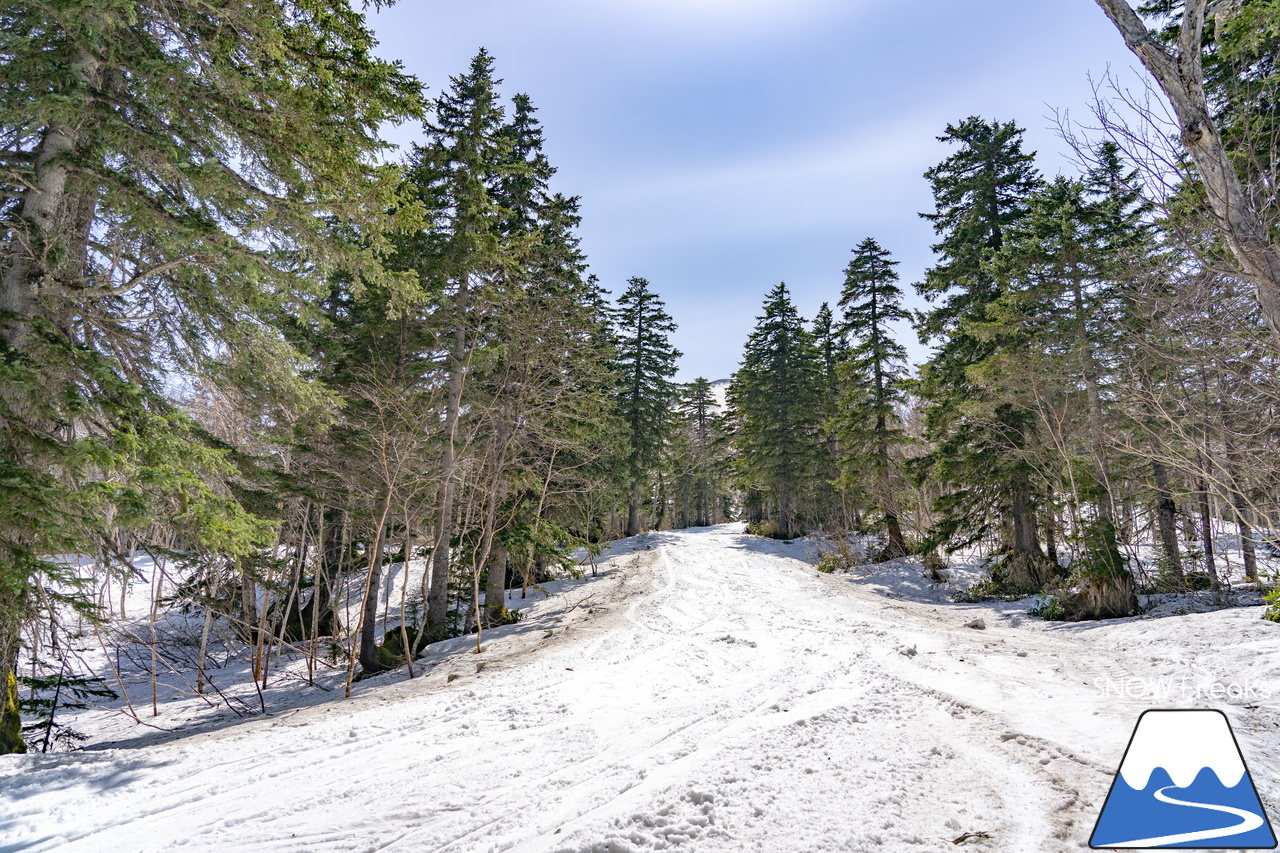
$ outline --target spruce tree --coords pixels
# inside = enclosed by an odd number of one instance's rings
[[[849,496],[847,487],[840,476],[839,461],[839,441],[831,419],[836,415],[841,389],[837,368],[847,355],[848,345],[847,337],[840,325],[835,319],[829,304],[824,301],[815,315],[811,329],[820,361],[821,375],[820,386],[823,406],[822,417],[829,424],[825,429],[825,442],[827,450],[826,475],[834,500],[823,506],[814,505],[813,510],[821,516],[820,522],[832,521],[845,529],[849,526]]]
[[[872,238],[865,238],[854,251],[855,256],[845,270],[845,280],[839,304],[842,314],[841,329],[852,345],[839,366],[840,399],[833,424],[839,439],[841,474],[846,483],[867,483],[874,508],[883,516],[887,542],[875,558],[880,561],[906,556],[907,550],[901,527],[901,470],[895,453],[904,441],[896,409],[904,400],[904,388],[907,378],[906,350],[894,337],[890,324],[910,318],[901,305],[902,293],[898,285],[897,262]]]
[[[682,476],[680,512],[687,525],[706,526],[714,523],[716,505],[721,492],[722,472],[726,461],[723,457],[723,431],[717,404],[707,379],[699,377],[685,387],[679,406],[679,411],[683,418],[680,442],[681,453],[676,457],[676,467]]]
[[[677,388],[673,380],[681,353],[672,346],[668,337],[678,328],[666,311],[663,303],[644,278],[632,277],[619,299],[615,319],[615,333],[619,382],[618,411],[627,428],[626,470],[630,491],[626,536],[633,536],[640,532],[641,493],[643,487],[660,462],[664,447],[673,425],[672,408],[676,401]]]
[[[925,173],[934,193],[935,212],[920,214],[931,222],[940,240],[933,247],[940,263],[929,269],[917,290],[935,306],[918,316],[918,330],[924,342],[936,341],[935,355],[921,368],[920,392],[926,401],[926,435],[935,445],[924,463],[934,476],[951,490],[939,500],[940,521],[930,535],[932,542],[959,544],[975,541],[990,532],[992,516],[1003,516],[1006,558],[999,568],[997,581],[1010,590],[1033,591],[1042,588],[1049,576],[1037,529],[1035,470],[1026,457],[1035,439],[1035,418],[1015,401],[991,393],[975,380],[969,368],[994,355],[1001,342],[984,335],[980,325],[989,320],[989,306],[1000,294],[999,284],[986,261],[1003,247],[1009,229],[1026,215],[1030,198],[1042,183],[1033,165],[1034,155],[1021,151],[1022,130],[1012,123],[997,123],[972,117],[957,125],[949,125],[940,141],[959,145],[955,153]]]
[[[345,269],[357,281],[411,291],[412,282],[385,273],[385,234],[411,222],[413,210],[397,204],[398,169],[373,166],[387,147],[377,136],[382,124],[420,114],[419,85],[396,66],[373,57],[374,38],[348,3],[230,2],[212,8],[197,4],[5,4],[0,11],[0,120],[6,133],[3,169],[5,237],[0,262],[0,445],[4,485],[0,501],[0,694],[11,696],[19,627],[32,615],[30,593],[37,574],[56,579],[62,573],[46,554],[92,552],[119,527],[145,528],[156,517],[176,511],[187,541],[238,560],[252,553],[271,530],[229,497],[230,467],[164,395],[166,369],[215,375],[209,364],[231,348],[263,376],[295,381],[277,330],[281,315],[311,312],[331,270]],[[0,752],[19,749],[8,701],[0,709]]]
[[[448,610],[448,583],[454,534],[460,419],[465,409],[464,394],[470,355],[479,344],[476,332],[484,312],[500,299],[495,283],[500,281],[510,246],[504,238],[513,231],[519,233],[523,213],[502,206],[499,190],[528,179],[529,164],[514,152],[515,138],[497,94],[492,57],[482,49],[472,60],[467,72],[451,79],[451,85],[433,102],[431,119],[425,124],[426,142],[413,148],[408,174],[416,196],[428,213],[429,225],[405,248],[432,301],[445,350],[446,390],[432,554],[431,582],[427,595],[427,621],[433,632],[444,633]]]
[[[785,283],[780,283],[765,297],[764,310],[747,341],[740,369],[734,374],[729,397],[738,419],[735,442],[741,474],[747,488],[770,495],[777,512],[775,536],[787,540],[800,534],[799,505],[810,496],[825,473],[827,457],[822,412],[821,358],[811,334],[794,306]]]
[[[1027,215],[1009,231],[1005,246],[989,259],[989,268],[1001,283],[1002,293],[991,305],[984,331],[988,338],[1002,340],[1002,347],[970,371],[994,393],[1026,401],[1028,406],[1042,412],[1041,422],[1055,434],[1047,479],[1065,486],[1074,510],[1085,522],[1073,533],[1079,538],[1082,554],[1075,564],[1082,569],[1084,595],[1070,609],[1091,618],[1132,614],[1138,608],[1131,577],[1120,553],[1117,492],[1111,475],[1115,461],[1110,438],[1117,427],[1108,398],[1124,326],[1134,320],[1125,295],[1132,290],[1129,271],[1149,247],[1147,209],[1135,191],[1136,174],[1125,168],[1114,145],[1103,145],[1095,152],[1097,162],[1082,181],[1059,177],[1032,197]],[[1056,405],[1053,415],[1045,407]]]

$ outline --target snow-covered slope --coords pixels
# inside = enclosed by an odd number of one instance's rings
[[[1083,849],[1135,721],[1152,700],[1109,687],[1149,676],[1245,681],[1271,693],[1226,707],[1263,800],[1274,811],[1279,791],[1280,631],[1248,610],[1098,625],[1054,625],[1027,619],[1012,605],[959,605],[892,599],[855,577],[818,575],[805,560],[805,548],[744,535],[733,525],[634,537],[607,554],[601,576],[534,606],[525,621],[487,635],[484,654],[469,654],[462,643],[436,653],[417,680],[393,673],[361,684],[357,695],[139,748],[0,758],[0,850],[137,851],[560,851],[578,853],[662,851],[947,851],[965,833],[985,833],[980,850],[1049,853]],[[976,616],[986,620],[983,631],[965,626]]]
[[[727,409],[728,400],[727,402],[728,391],[731,384],[731,379],[723,379],[714,381],[710,385],[710,390],[718,408],[722,412]]]

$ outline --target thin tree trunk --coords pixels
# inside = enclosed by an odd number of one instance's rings
[[[1200,531],[1203,548],[1205,571],[1216,581],[1216,562],[1214,556],[1214,549],[1210,502],[1207,482],[1202,475],[1198,480],[1197,485],[1200,522]]]
[[[212,603],[217,600],[220,578],[221,574],[215,571],[210,592],[210,601],[205,608],[205,617],[202,632],[197,665],[197,693],[202,695],[204,691],[204,685],[206,680],[205,667],[209,634],[213,619]]]
[[[441,477],[438,492],[438,512],[432,556],[431,578],[427,596],[427,624],[436,630],[443,630],[447,623],[448,605],[448,580],[451,560],[450,553],[453,526],[452,522],[456,460],[456,442],[465,377],[464,360],[467,343],[463,320],[468,304],[467,278],[463,276],[459,283],[459,290],[454,302],[456,314],[452,345],[448,360],[449,379],[444,424],[445,439],[441,459]]]
[[[383,497],[381,511],[377,526],[374,546],[371,550],[359,620],[359,644],[358,659],[364,673],[375,673],[383,670],[377,660],[375,639],[378,593],[381,581],[383,554],[386,524],[391,504],[391,493],[389,488]],[[349,697],[356,659],[354,655],[348,666],[348,673],[344,694]]]
[[[362,608],[359,658],[362,668],[367,672],[375,672],[381,669],[376,657],[377,637],[377,618],[379,607],[379,595],[382,586],[387,535],[386,519],[388,512],[384,510],[376,538],[367,578],[367,585]]]
[[[509,556],[505,550],[496,550],[489,561],[487,580],[485,591],[485,622],[489,625],[500,625],[506,620],[505,605],[506,579]]]
[[[1258,582],[1258,571],[1255,546],[1253,541],[1251,526],[1249,522],[1249,507],[1238,458],[1238,453],[1229,440],[1225,447],[1230,480],[1231,503],[1240,538],[1245,577],[1254,582]]]
[[[404,545],[404,572],[400,605],[400,626],[401,646],[405,651],[406,662],[410,679],[415,678],[414,664],[415,650],[410,640],[407,625],[407,592],[412,559],[414,522],[410,518],[408,504],[403,507],[406,531]]]

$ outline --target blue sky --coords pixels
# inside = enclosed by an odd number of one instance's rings
[[[402,0],[370,17],[385,57],[399,59],[436,94],[485,46],[494,56],[505,95],[526,91],[540,111],[558,191],[582,197],[583,245],[595,274],[616,295],[631,275],[647,277],[680,327],[674,341],[684,354],[679,379],[729,377],[769,288],[785,280],[806,319],[825,301],[836,302],[852,247],[872,235],[896,257],[910,306],[922,306],[909,287],[931,262],[932,227],[916,214],[933,209],[923,171],[950,154],[935,138],[948,124],[972,115],[1019,122],[1046,175],[1074,169],[1053,125],[1055,108],[1089,124],[1092,86],[1109,68],[1125,81],[1136,81],[1135,61],[1093,0],[673,0],[467,0],[461,3]],[[925,351],[905,328],[900,335],[917,360]],[[418,139],[418,128],[402,127],[390,135],[400,142]]]

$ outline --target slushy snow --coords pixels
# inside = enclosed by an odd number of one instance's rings
[[[107,711],[86,712],[71,723],[92,736],[88,751],[0,758],[0,851],[375,851],[614,853],[658,851],[943,851],[964,835],[975,850],[1049,853],[1084,849],[1138,715],[1149,707],[1215,707],[1229,714],[1263,803],[1275,814],[1280,784],[1280,626],[1260,620],[1257,607],[1165,618],[1057,625],[1025,617],[1025,603],[951,604],[905,559],[862,575],[825,576],[813,570],[811,547],[746,536],[738,524],[646,535],[622,541],[598,561],[601,577],[563,584],[548,598],[509,601],[527,612],[521,623],[486,633],[483,654],[472,654],[474,637],[437,645],[410,681],[403,670],[363,681],[351,700],[302,693],[292,709],[273,694],[266,717],[217,719],[198,731],[159,732]],[[190,707],[176,701],[145,722],[168,727]],[[1154,696],[1141,684],[1181,684],[1176,696]]]

